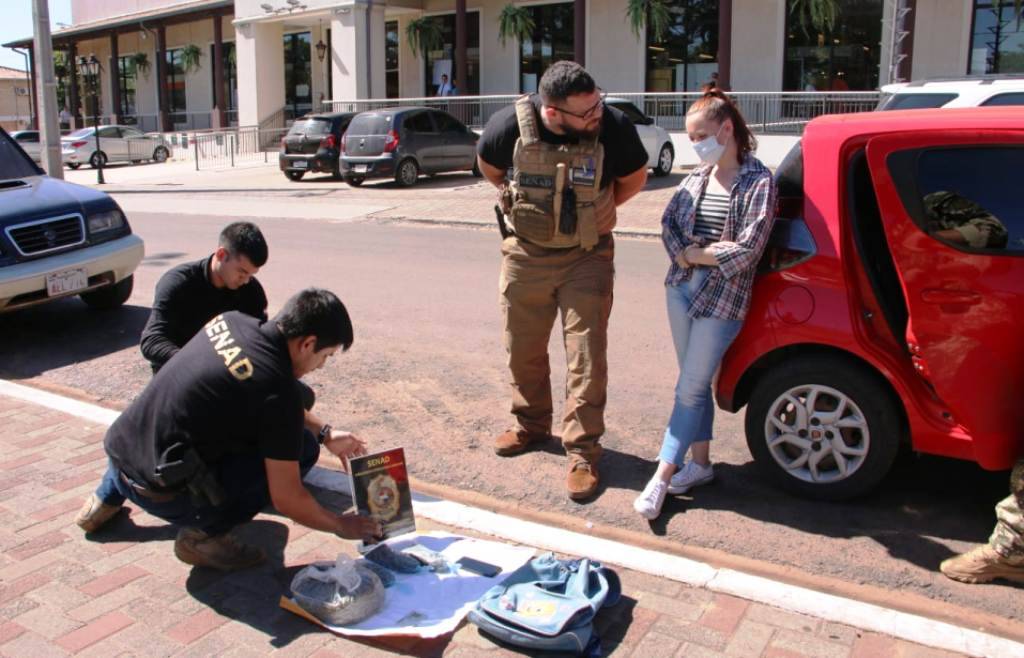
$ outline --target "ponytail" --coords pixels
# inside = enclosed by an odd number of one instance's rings
[[[734,136],[737,146],[737,159],[741,165],[747,155],[753,152],[757,147],[757,141],[752,134],[736,103],[719,88],[707,88],[701,97],[690,106],[686,112],[687,116],[702,112],[705,117],[719,124],[728,118],[732,121],[734,128]]]

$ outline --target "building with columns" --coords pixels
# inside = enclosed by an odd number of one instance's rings
[[[836,26],[824,32],[792,13],[794,0],[666,0],[671,21],[662,39],[642,29],[636,34],[627,23],[624,0],[529,0],[512,2],[527,9],[536,25],[531,39],[500,41],[498,16],[510,0],[72,0],[73,26],[52,33],[58,53],[59,101],[82,121],[84,87],[76,58],[94,55],[100,60],[99,113],[106,121],[138,124],[144,130],[202,129],[233,125],[283,126],[289,118],[319,109],[321,100],[434,96],[442,72],[454,80],[459,95],[515,94],[534,90],[543,69],[560,58],[583,62],[605,90],[621,92],[695,91],[716,72],[722,85],[738,91],[826,91],[874,89],[894,78],[915,79],[971,74],[1024,73],[1024,24],[1014,16],[1010,0],[839,0]],[[422,17],[437,24],[442,40],[423,55],[410,46],[406,28]],[[31,38],[3,45],[31,49]],[[899,25],[893,22],[900,8],[907,10]]]

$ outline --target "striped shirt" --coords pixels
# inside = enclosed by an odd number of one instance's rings
[[[694,298],[688,314],[693,318],[708,317],[737,320],[743,319],[749,307],[756,268],[769,238],[774,220],[775,186],[771,172],[754,156],[746,156],[730,192],[728,212],[720,238],[716,241],[697,235],[695,229],[698,202],[705,194],[713,167],[705,165],[699,166],[679,185],[662,217],[662,240],[671,262],[664,284],[675,286],[689,279],[693,268],[680,268],[675,259],[688,245],[695,244],[708,247],[715,256],[719,265],[712,268]]]
[[[704,238],[708,243],[720,241],[726,219],[728,215],[730,198],[728,194],[713,193],[706,190],[698,203],[693,230],[694,236]]]

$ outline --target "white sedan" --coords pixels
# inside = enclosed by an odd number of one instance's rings
[[[673,142],[668,132],[663,128],[655,124],[653,119],[647,116],[630,101],[622,98],[609,97],[605,101],[606,105],[622,111],[634,124],[641,140],[648,154],[648,167],[653,169],[653,173],[657,176],[667,176],[671,171],[675,156]]]
[[[33,161],[39,163],[41,156],[40,132],[36,130],[20,130],[9,134],[19,145]]]
[[[99,149],[94,127],[83,128],[63,137],[61,141],[63,162],[74,170],[87,162],[93,168],[112,162],[126,162],[135,163],[150,159],[155,162],[165,162],[171,153],[160,134],[145,134],[133,127],[116,125],[100,125],[99,130]]]

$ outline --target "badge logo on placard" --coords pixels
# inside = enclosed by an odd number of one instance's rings
[[[574,185],[591,186],[595,185],[596,171],[596,164],[593,157],[587,157],[584,161],[582,167],[574,167],[572,170],[572,180]]]

